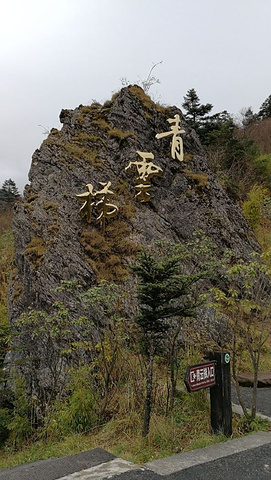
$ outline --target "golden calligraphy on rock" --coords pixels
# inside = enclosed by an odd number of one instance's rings
[[[92,212],[94,209],[96,214],[95,223],[100,225],[104,235],[105,232],[106,219],[110,219],[116,216],[119,210],[117,206],[109,202],[109,198],[115,193],[110,189],[111,185],[111,181],[107,182],[98,182],[103,187],[101,190],[94,192],[92,184],[86,184],[87,191],[81,194],[76,195],[76,198],[83,203],[82,207],[80,209],[81,216],[84,217],[86,216],[88,223],[91,223],[92,217]]]
[[[142,159],[134,162],[130,161],[128,165],[125,169],[125,171],[130,172],[134,166],[137,172],[136,183],[135,189],[138,190],[136,197],[140,202],[146,202],[150,200],[151,196],[149,192],[151,186],[150,179],[157,175],[161,175],[163,171],[160,167],[149,161],[154,159],[153,153],[149,152],[142,152],[138,151],[136,152]]]
[[[95,196],[95,194],[93,191],[93,186],[92,184],[88,184],[86,185],[87,191],[81,194],[77,194],[76,197],[79,201],[84,203],[80,209],[80,211],[82,218],[86,216],[88,224],[89,223],[91,223],[92,213],[92,209],[95,203],[93,200]]]
[[[181,136],[180,135],[186,132],[182,129],[180,125],[180,117],[177,113],[174,117],[175,118],[170,118],[166,120],[171,124],[171,131],[156,134],[156,138],[158,139],[172,135],[171,152],[171,156],[173,159],[177,158],[178,160],[182,162],[183,160],[183,141]]]

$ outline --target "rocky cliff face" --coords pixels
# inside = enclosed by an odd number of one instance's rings
[[[63,126],[61,130],[52,129],[48,137],[34,154],[29,175],[30,184],[26,186],[22,203],[17,205],[14,218],[15,262],[11,276],[9,297],[11,322],[30,307],[49,310],[58,296],[55,290],[62,280],[79,280],[83,287],[88,288],[99,280],[120,281],[127,275],[127,262],[136,252],[139,247],[160,239],[166,239],[176,242],[186,242],[194,232],[201,229],[222,249],[231,247],[239,258],[246,258],[252,250],[258,250],[258,245],[238,206],[232,202],[207,166],[203,151],[194,132],[185,124],[181,112],[175,107],[165,108],[154,104],[138,86],[130,86],[122,90],[103,105],[80,106],[74,110],[62,110],[60,117]],[[91,193],[86,184],[91,184],[95,193],[107,187],[116,194],[106,202],[118,206],[118,213],[114,218],[106,220],[106,229],[104,235],[99,222],[94,224],[101,210],[92,208],[92,223],[87,223],[87,216],[81,217],[79,211],[84,205],[76,195]],[[136,152],[152,152],[154,164],[163,170],[163,176],[154,175],[151,179],[150,202],[140,202],[135,196],[141,187],[136,187],[136,166],[132,164],[130,169],[125,170],[129,163],[143,160]],[[168,119],[172,119],[179,114],[181,126],[186,132],[182,134],[184,149],[184,162],[171,158],[171,134],[157,140],[156,133],[171,131]],[[96,196],[96,205],[102,197]]]
[[[165,108],[154,104],[138,86],[131,86],[123,89],[104,105],[80,106],[74,110],[63,110],[59,116],[63,126],[61,130],[52,129],[48,137],[34,154],[29,175],[30,184],[26,186],[23,201],[17,205],[14,217],[15,259],[10,278],[9,297],[10,322],[17,327],[14,347],[7,359],[11,365],[16,364],[26,380],[27,392],[39,402],[35,410],[37,418],[43,418],[47,407],[64,387],[68,363],[74,365],[94,353],[101,322],[92,306],[86,312],[84,304],[78,302],[70,288],[71,283],[80,282],[82,292],[103,279],[113,282],[125,283],[123,287],[132,294],[135,288],[133,279],[127,266],[134,258],[139,248],[161,239],[177,242],[187,242],[197,230],[203,230],[221,250],[228,248],[233,250],[237,259],[246,259],[251,251],[260,249],[252,232],[237,205],[232,202],[207,166],[203,151],[194,132],[186,125],[179,110],[175,107]],[[75,342],[83,344],[85,339],[92,344],[93,350],[66,348]],[[68,308],[68,317],[53,306],[58,300]],[[176,135],[176,151],[171,152],[175,126],[185,131]],[[128,301],[125,306],[127,318],[133,317],[133,302]],[[84,327],[75,321],[81,316],[86,314],[89,323]],[[180,138],[183,139],[184,159],[180,162],[181,150]],[[23,320],[16,321],[24,312],[30,312]],[[64,290],[58,288],[64,280],[68,288]],[[157,138],[156,134],[170,133]]]

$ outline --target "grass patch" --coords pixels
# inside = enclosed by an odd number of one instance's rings
[[[64,148],[70,159],[71,158],[77,161],[85,160],[93,166],[95,167],[104,168],[102,161],[98,158],[98,154],[95,150],[91,150],[88,146],[81,146],[78,144],[70,142],[67,142],[64,146]]]
[[[149,110],[156,110],[161,113],[164,113],[167,109],[164,107],[156,103],[154,103],[150,96],[145,93],[142,88],[137,85],[133,85],[128,87],[130,92],[137,97],[145,108]]]
[[[141,438],[142,417],[137,408],[123,414],[118,413],[104,426],[96,427],[87,433],[67,435],[62,441],[55,442],[50,440],[38,440],[34,443],[26,444],[21,451],[14,452],[7,447],[0,451],[0,468],[6,468],[27,462],[31,462],[43,459],[60,457],[66,455],[71,455],[94,448],[100,447],[126,460],[141,464],[157,459],[226,441],[228,439],[223,435],[213,435],[211,431],[209,403],[206,391],[189,394],[184,390],[176,400],[175,409],[167,415],[154,412],[151,420],[149,438]],[[246,418],[233,415],[233,439],[259,430],[271,431],[271,424],[265,420],[257,419],[251,422]]]
[[[209,182],[209,179],[207,175],[203,173],[195,173],[187,169],[184,169],[184,171],[186,175],[192,182],[196,184],[197,187],[203,188],[207,186]]]
[[[119,219],[115,219],[106,226],[106,233],[104,236],[97,228],[91,227],[83,231],[80,240],[85,252],[87,260],[92,267],[97,276],[98,281],[105,280],[112,282],[120,283],[128,277],[129,271],[125,262],[125,258],[135,256],[140,247],[129,239],[130,232],[130,228],[127,222]]]
[[[117,140],[121,141],[131,137],[132,138],[137,139],[137,136],[131,131],[123,131],[119,129],[115,128],[112,127],[107,121],[102,118],[93,121],[92,123],[97,126],[100,130],[104,130],[111,137]]]
[[[36,268],[40,266],[43,260],[44,255],[46,248],[44,241],[41,237],[35,237],[31,239],[31,240],[28,244],[25,250],[25,254],[28,259],[33,263]]]

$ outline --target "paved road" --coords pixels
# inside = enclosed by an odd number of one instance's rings
[[[212,479],[219,480],[258,480],[271,479],[271,444],[249,450],[207,463],[190,468],[181,472],[170,475],[166,477],[169,480],[208,480]]]
[[[257,393],[257,411],[266,416],[271,417],[271,388],[258,388]],[[251,409],[252,391],[253,389],[248,387],[241,387],[242,396],[247,407]],[[234,387],[232,387],[232,398],[233,402],[238,403],[236,392]]]
[[[56,459],[43,460],[21,465],[8,469],[0,470],[0,480],[56,480],[67,475],[80,471],[94,467],[103,463],[106,463],[116,458],[111,454],[102,449],[98,448],[72,456],[67,456]]]
[[[199,465],[168,475],[162,476],[158,475],[154,477],[152,473],[145,472],[143,475],[138,472],[128,472],[117,477],[111,477],[111,480],[136,480],[140,479],[145,480],[208,480],[212,479],[219,480],[262,480],[271,478],[271,444],[246,451]]]
[[[258,433],[200,449],[194,451],[155,461],[146,465],[151,467],[155,472],[161,474],[164,478],[172,480],[208,480],[213,478],[216,480],[245,480],[243,479],[254,480],[260,478],[271,478],[271,432],[258,432]]]

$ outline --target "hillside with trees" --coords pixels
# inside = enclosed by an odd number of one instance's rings
[[[1,255],[0,298],[0,335],[1,363],[7,351],[8,368],[1,369],[0,430],[3,449],[20,450],[26,443],[60,441],[73,434],[89,438],[96,433],[98,445],[120,448],[113,442],[128,437],[123,449],[135,438],[133,456],[148,441],[146,457],[136,457],[140,461],[189,448],[193,443],[190,425],[197,415],[196,435],[212,437],[206,417],[208,399],[204,391],[193,397],[177,388],[182,382],[186,366],[201,361],[211,349],[229,349],[233,355],[234,375],[246,364],[257,374],[262,353],[268,344],[269,314],[269,258],[271,246],[271,151],[270,136],[271,124],[270,97],[264,101],[257,115],[248,107],[238,123],[227,111],[212,114],[212,103],[202,104],[195,89],[190,89],[184,97],[181,110],[156,104],[138,86],[128,86],[103,105],[96,103],[61,112],[62,130],[53,129],[33,157],[29,183],[21,200],[15,183],[10,179],[5,181],[0,191],[0,251]],[[152,175],[147,192],[152,198],[146,203],[138,201],[135,190],[142,187],[130,174],[138,152],[153,153],[154,170],[164,175]],[[156,134],[170,130],[168,120],[179,116],[183,130],[184,162],[170,158],[170,138],[156,139]],[[95,190],[104,187],[109,179],[112,196],[109,211],[114,214],[101,224],[100,194],[97,213],[87,210],[83,199],[90,198],[95,204]],[[8,283],[11,327],[7,320],[7,299]],[[14,210],[14,255],[11,221]],[[248,430],[253,427],[248,416],[244,427]],[[232,311],[241,319],[237,326]],[[242,430],[236,419],[236,432]],[[238,353],[233,342],[240,342]],[[114,216],[118,197],[118,215]],[[251,276],[256,280],[253,286],[249,280]]]
[[[270,249],[270,201],[271,185],[270,181],[271,155],[271,95],[266,99],[261,106],[258,113],[254,113],[250,107],[243,109],[241,113],[241,119],[237,121],[226,111],[211,114],[212,108],[211,104],[202,105],[198,96],[194,89],[190,89],[184,99],[183,106],[185,119],[196,131],[206,152],[208,164],[230,196],[242,206],[244,214],[253,228],[264,251]]]

